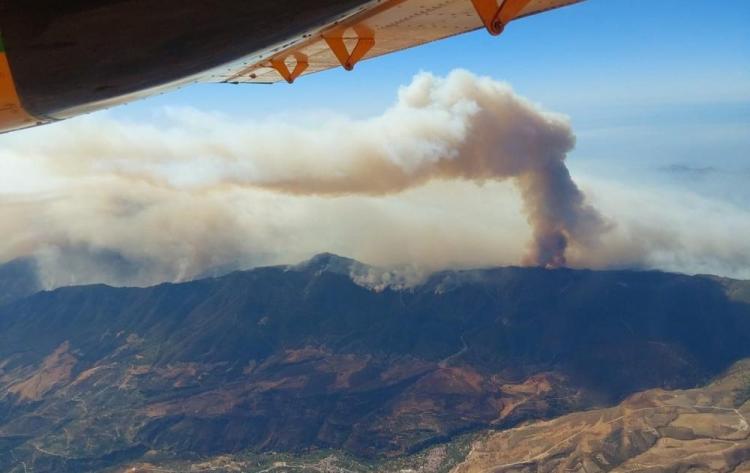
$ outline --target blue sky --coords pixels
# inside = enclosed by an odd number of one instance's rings
[[[457,67],[510,83],[518,93],[545,107],[571,116],[579,141],[570,161],[574,171],[615,176],[634,175],[641,179],[682,166],[731,174],[722,178],[742,187],[749,181],[750,165],[750,1],[730,0],[719,3],[706,0],[590,0],[574,6],[515,22],[499,39],[480,31],[362,63],[353,73],[335,70],[303,78],[293,85],[279,84],[270,86],[209,84],[190,87],[114,109],[115,117],[143,119],[152,115],[163,106],[188,106],[235,116],[261,119],[273,115],[301,115],[310,111],[328,110],[358,118],[380,114],[394,99],[398,86],[408,84],[415,73],[423,70],[442,75]],[[750,201],[750,190],[739,196],[730,192],[728,198],[739,202]],[[705,183],[707,193],[727,186]],[[674,183],[681,184],[686,173],[676,174]]]
[[[649,107],[683,104],[724,104],[750,101],[750,4],[745,0],[723,1],[718,9],[716,3],[704,0],[589,0],[581,4],[518,21],[498,39],[480,31],[362,63],[354,73],[337,70],[307,77],[293,85],[253,86],[204,85],[191,87],[130,106],[129,112],[141,111],[159,104],[181,104],[222,110],[234,113],[260,115],[299,108],[330,108],[356,115],[377,113],[393,100],[394,91],[421,70],[444,74],[457,67],[508,81],[521,93],[551,108],[579,111],[593,108],[599,114],[637,105]]]

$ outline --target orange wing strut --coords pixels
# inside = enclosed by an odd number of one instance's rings
[[[287,57],[276,57],[271,59],[270,62],[271,66],[291,85],[309,66],[308,56],[296,51],[293,55],[296,61],[296,65],[292,71],[290,71],[286,63]]]
[[[331,50],[344,68],[349,71],[353,70],[354,66],[375,46],[374,32],[370,28],[362,24],[358,24],[353,27],[356,34],[356,38],[357,42],[353,50],[350,53],[344,41],[343,31],[340,30],[332,35],[324,35],[324,39]]]
[[[511,21],[517,18],[523,10],[532,0],[507,0],[503,1],[501,6],[498,6],[497,0],[471,0],[474,6],[489,33],[493,35],[498,35],[502,33],[506,25]]]

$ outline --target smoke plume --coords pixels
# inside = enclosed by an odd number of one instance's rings
[[[541,110],[513,93],[507,85],[458,70],[444,78],[422,73],[399,91],[397,101],[378,117],[359,120],[329,115],[248,121],[186,109],[169,109],[155,121],[133,122],[101,114],[1,137],[0,144],[0,262],[27,255],[37,258],[47,287],[95,282],[123,285],[145,285],[167,280],[181,280],[259,265],[296,262],[322,251],[331,251],[382,266],[411,264],[413,275],[445,268],[519,264],[547,266],[644,267],[744,275],[750,247],[735,236],[747,233],[749,218],[739,210],[685,200],[684,196],[629,189],[586,178],[586,191],[618,226],[610,225],[591,207],[566,167],[565,158],[576,142],[567,118]],[[733,231],[721,233],[731,221]]]
[[[326,195],[359,194],[383,195],[398,192],[436,180],[500,181],[514,178],[522,195],[527,218],[533,230],[533,238],[524,264],[557,267],[566,265],[565,251],[571,241],[583,245],[593,244],[604,228],[603,220],[595,210],[585,202],[584,196],[572,179],[565,165],[566,154],[574,147],[575,139],[567,120],[560,116],[542,111],[515,95],[507,85],[456,70],[444,79],[427,74],[418,75],[411,85],[402,89],[397,103],[382,116],[373,120],[351,124],[323,139],[303,136],[298,129],[289,133],[290,148],[276,150],[273,157],[247,167],[233,168],[222,175],[222,180],[297,194],[315,194]]]
[[[277,123],[255,124],[211,124],[211,118],[186,116],[178,118],[183,128],[158,130],[142,126],[111,123],[103,134],[88,129],[29,151],[47,158],[47,163],[59,172],[89,177],[103,174],[193,193],[232,187],[247,187],[303,196],[384,195],[399,193],[432,181],[463,180],[478,183],[514,179],[523,197],[524,208],[533,236],[523,263],[555,268],[566,264],[565,250],[571,243],[583,246],[594,244],[605,226],[601,217],[587,202],[565,167],[565,157],[576,141],[566,118],[543,111],[513,93],[507,85],[463,71],[455,71],[443,79],[423,72],[399,92],[397,102],[382,115],[368,120],[332,120],[321,126],[303,126]]]

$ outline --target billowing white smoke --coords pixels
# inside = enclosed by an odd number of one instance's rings
[[[514,94],[507,85],[457,70],[444,79],[422,73],[400,91],[397,102],[381,115],[364,121],[328,116],[314,123],[284,122],[247,123],[191,110],[171,110],[158,125],[121,121],[98,115],[0,138],[0,234],[0,261],[33,254],[39,258],[48,286],[98,281],[120,284],[148,284],[164,280],[180,280],[216,271],[269,263],[294,262],[320,251],[334,251],[380,265],[415,264],[422,270],[517,263],[555,267],[570,263],[579,266],[648,265],[648,244],[628,248],[627,237],[616,239],[622,260],[607,260],[607,239],[628,234],[610,226],[587,203],[565,166],[566,155],[575,142],[567,119],[538,109]]]
[[[480,183],[515,178],[523,198],[526,212],[534,237],[524,263],[552,267],[566,265],[565,252],[570,241],[583,245],[595,243],[604,227],[602,218],[588,205],[565,166],[566,155],[574,146],[575,138],[565,117],[542,111],[514,94],[508,85],[457,70],[444,79],[427,74],[418,75],[411,85],[402,89],[397,103],[382,116],[369,121],[348,123],[312,136],[308,130],[289,129],[264,159],[248,161],[234,157],[231,165],[221,170],[220,179],[224,182],[263,187],[289,193],[326,195],[361,194],[381,195],[400,192],[433,180],[469,180]]]
[[[515,95],[507,85],[457,70],[445,78],[420,73],[408,87],[401,88],[397,103],[379,117],[361,121],[334,120],[318,128],[275,124],[257,125],[192,125],[180,130],[155,130],[117,125],[103,133],[77,133],[70,139],[52,143],[46,152],[59,167],[82,174],[102,173],[198,191],[230,186],[261,188],[289,194],[330,196],[394,194],[436,180],[470,180],[478,183],[515,178],[534,237],[524,263],[555,267],[565,265],[565,251],[569,243],[585,245],[595,242],[603,228],[601,217],[588,205],[563,163],[575,140],[566,118],[542,111]]]

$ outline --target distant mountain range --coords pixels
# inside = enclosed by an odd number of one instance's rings
[[[403,284],[396,276],[346,258],[324,253],[301,265],[268,267],[180,284],[165,284],[149,288],[71,287],[41,293],[23,262],[0,268],[0,472],[150,471],[146,465],[164,465],[272,455],[312,455],[328,451],[364,464],[411,458],[439,448],[452,448],[471,461],[478,453],[456,447],[468,436],[490,429],[503,432],[529,421],[611,406],[642,390],[691,388],[707,383],[750,354],[750,283],[707,276],[689,276],[656,272],[513,268],[437,272],[418,285]],[[626,462],[631,453],[606,456],[599,469]],[[262,471],[260,460],[239,470],[213,465],[213,471]],[[661,438],[644,436],[644,449]],[[731,392],[740,403],[744,387]],[[437,472],[449,463],[433,462]]]

